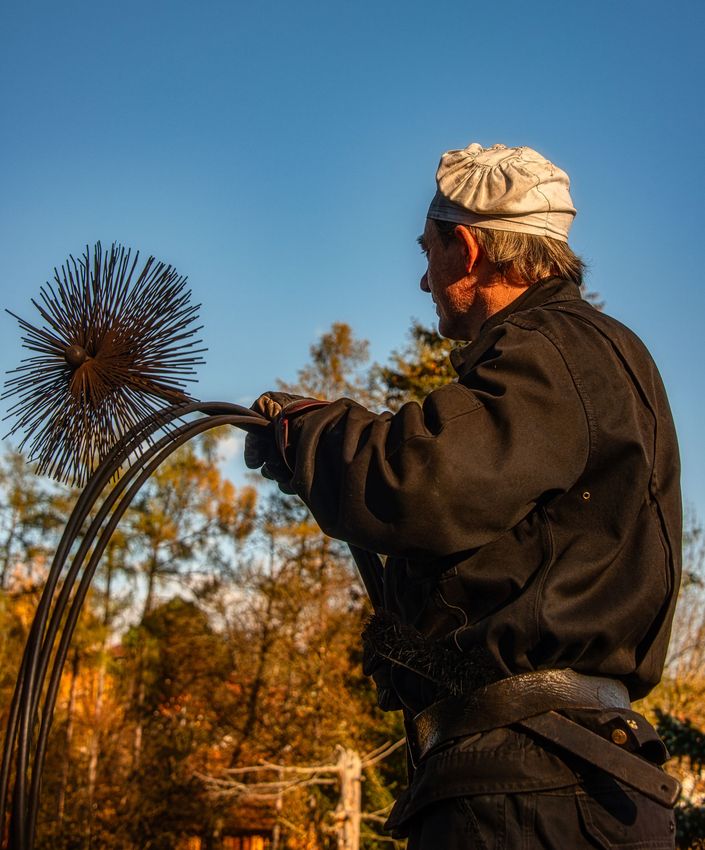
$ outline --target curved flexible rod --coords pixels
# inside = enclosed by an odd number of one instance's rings
[[[41,686],[58,627],[61,621],[71,589],[82,559],[78,556],[55,605],[50,630],[44,635],[51,602],[67,556],[85,520],[105,486],[114,476],[121,465],[156,431],[192,412],[202,411],[208,414],[224,413],[242,418],[241,427],[251,430],[267,424],[267,420],[247,408],[231,404],[194,402],[187,405],[174,406],[143,420],[105,458],[79,497],[57,549],[26,645],[8,720],[0,783],[0,824],[4,824],[4,814],[12,754],[17,740],[17,768],[15,772],[15,789],[13,811],[25,812],[26,774],[31,734],[36,716]],[[13,845],[28,849],[21,817],[13,815]],[[116,486],[117,491],[110,505],[142,466],[139,458]],[[81,548],[84,558],[100,523],[94,523]],[[168,434],[158,443],[162,447],[170,442],[172,435]]]
[[[155,426],[157,416],[141,422],[126,437],[121,445],[116,445],[104,460],[80,495],[70,516],[53,560],[25,647],[7,724],[0,782],[0,823],[3,827],[11,760],[15,742],[18,736],[17,728],[20,711],[24,714],[37,703],[34,694],[34,678],[38,653],[52,597],[69,550],[91,507],[119,466],[115,461],[118,457],[123,459],[142,442],[140,435],[148,437]],[[19,794],[23,793],[22,778],[18,776]],[[70,583],[65,590],[69,593]]]
[[[182,427],[172,434],[169,441],[161,449],[158,443],[141,459],[149,461],[120,500],[100,535],[73,599],[62,632],[45,698],[40,729],[37,739],[31,786],[28,801],[29,807],[27,817],[27,837],[30,848],[33,843],[41,778],[48,735],[51,724],[62,673],[75,627],[94,574],[103,553],[119,521],[143,485],[156,468],[187,441],[201,433],[225,425],[239,425],[240,416],[208,416]]]
[[[94,574],[118,522],[150,475],[181,445],[201,433],[228,424],[251,432],[267,425],[268,420],[250,409],[229,403],[213,402],[193,402],[185,405],[176,405],[146,418],[132,429],[106,456],[78,498],[54,557],[25,648],[8,720],[0,779],[0,833],[4,827],[12,755],[16,748],[15,782],[9,837],[11,850],[33,850],[41,780],[50,728],[63,670],[73,634]],[[349,546],[363,582],[375,608],[382,604],[382,567],[378,556],[354,546]],[[85,533],[52,607],[52,600],[69,554],[87,518],[110,481],[125,462],[135,453],[137,457],[107,495]],[[38,718],[42,691],[44,700],[31,768],[31,783],[28,791],[32,739]],[[98,534],[98,539],[64,619],[72,589]],[[205,414],[202,418],[173,427],[174,421],[194,412]],[[152,434],[170,426],[169,432],[153,444]],[[46,690],[44,684],[53,654],[53,663]],[[151,444],[146,450],[140,449],[146,441]],[[58,647],[53,650],[60,633]]]
[[[134,476],[139,472],[141,467],[161,449],[169,445],[185,431],[189,430],[207,420],[196,420],[196,423],[188,423],[168,434],[144,452],[111,491],[87,531],[71,567],[64,580],[59,598],[55,604],[51,619],[46,631],[33,680],[33,704],[25,707],[25,715],[31,724],[36,716],[36,702],[41,692],[46,670],[59,626],[73,585],[85,557],[108,512]],[[246,419],[244,424],[249,425],[254,421],[260,424],[251,413]],[[228,419],[242,419],[241,415],[236,414]],[[162,460],[168,456],[169,452],[163,456]],[[59,566],[60,571],[63,567],[63,562]],[[266,424],[266,420],[262,420],[261,424]],[[185,441],[180,440],[178,446]],[[95,499],[89,508],[95,504]]]
[[[0,789],[0,813],[4,813],[9,766],[14,740],[18,739],[18,766],[27,762],[30,736],[40,692],[37,688],[37,680],[43,678],[40,651],[45,645],[50,653],[53,641],[46,641],[45,629],[52,599],[68,554],[90,511],[103,490],[127,457],[139,447],[163,423],[185,411],[178,407],[178,413],[173,410],[152,416],[139,423],[121,444],[116,445],[99,467],[81,494],[69,519],[54,557],[25,648],[6,733],[6,743]],[[75,573],[64,581],[55,612],[60,620],[75,577]],[[16,770],[15,805],[24,808],[24,771]],[[131,468],[125,475],[131,475]]]

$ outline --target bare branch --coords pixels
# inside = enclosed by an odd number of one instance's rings
[[[230,768],[223,770],[223,774],[232,775],[243,775],[249,773],[265,770],[287,773],[304,774],[314,774],[324,772],[330,773],[338,771],[338,765],[330,765],[310,766],[302,767],[278,764],[263,761],[259,764],[234,768]]]
[[[225,798],[233,798],[246,797],[252,800],[275,800],[290,791],[300,788],[315,785],[335,785],[337,780],[322,778],[314,776],[308,779],[299,779],[288,782],[283,781],[277,782],[243,783],[221,779],[203,774],[195,773],[198,778],[202,780],[213,796]]]
[[[405,744],[406,738],[402,738],[391,744],[386,744],[381,747],[374,750],[362,759],[362,767],[365,768],[370,767],[387,758],[390,754],[398,749]]]
[[[367,813],[363,813],[362,816],[363,819],[376,819],[381,818],[386,821],[386,819],[384,816],[389,814],[394,805],[394,801],[388,804],[388,805],[373,812]]]

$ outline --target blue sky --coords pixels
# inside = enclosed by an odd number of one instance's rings
[[[702,344],[705,297],[701,270],[705,59],[705,6],[703,2],[506,2],[494,4],[435,2],[217,2],[25,3],[3,0],[0,14],[0,304],[30,318],[29,300],[67,255],[96,240],[120,242],[174,264],[188,279],[201,309],[209,351],[196,393],[203,398],[249,401],[280,377],[291,379],[306,360],[310,343],[334,321],[348,321],[380,361],[402,344],[412,316],[431,323],[436,313],[417,285],[424,264],[414,240],[421,230],[440,153],[472,142],[532,145],[569,172],[578,213],[571,242],[591,265],[589,284],[606,302],[607,310],[635,329],[653,352],[669,391],[682,445],[685,496],[705,521],[705,464]],[[21,357],[15,320],[0,317],[0,364],[11,369]]]

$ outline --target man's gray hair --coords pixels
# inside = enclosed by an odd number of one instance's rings
[[[555,276],[571,280],[578,285],[582,285],[585,264],[572,250],[567,243],[548,237],[519,232],[489,229],[468,225],[463,225],[472,233],[487,257],[501,275],[514,274],[523,280],[533,282]],[[458,224],[451,222],[435,220],[440,236],[446,244],[450,241]]]

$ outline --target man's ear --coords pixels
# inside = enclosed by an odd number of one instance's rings
[[[463,252],[464,262],[466,272],[470,273],[476,265],[480,258],[481,250],[480,246],[477,240],[467,227],[463,225],[459,225],[455,228],[454,235],[459,242]]]

